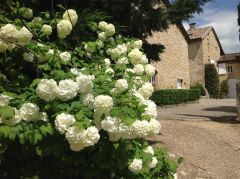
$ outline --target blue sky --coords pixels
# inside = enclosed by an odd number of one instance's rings
[[[225,53],[240,52],[240,45],[238,31],[239,28],[237,24],[237,5],[239,2],[239,0],[213,0],[213,1],[206,4],[203,8],[204,9],[203,13],[199,14],[195,14],[193,19],[192,19],[188,22],[195,22],[197,27],[209,26],[213,26],[218,35],[219,38],[225,52]],[[188,29],[188,24],[184,23],[185,28]]]

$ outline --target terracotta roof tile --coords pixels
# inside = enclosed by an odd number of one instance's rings
[[[232,54],[228,54],[221,56],[221,57],[218,61],[218,63],[235,62],[240,62],[240,53],[230,53]]]
[[[211,27],[204,27],[202,28],[192,28],[187,31],[188,34],[190,38],[190,39],[194,40],[192,39],[204,39],[213,28]]]

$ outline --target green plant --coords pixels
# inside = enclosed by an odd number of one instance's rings
[[[219,84],[219,79],[218,74],[216,68],[214,64],[206,64],[205,67],[205,85],[211,98],[219,98],[220,87]]]
[[[105,16],[95,12],[83,11],[79,13],[72,9],[59,5],[56,10],[54,5],[51,11],[36,11],[22,6],[27,4],[8,0],[0,11],[0,72],[1,76],[0,91],[0,164],[0,178],[85,178],[89,179],[98,178],[173,178],[178,162],[169,159],[166,151],[162,149],[153,149],[148,143],[145,137],[151,137],[160,132],[160,123],[156,120],[157,114],[156,105],[149,98],[153,92],[153,86],[148,81],[155,72],[154,66],[150,65],[142,49],[142,41],[117,35],[115,25],[99,20]],[[137,74],[137,67],[144,70]]]
[[[220,98],[225,98],[229,92],[229,85],[227,80],[225,80],[221,82],[220,85]]]
[[[176,104],[185,103],[188,101],[194,101],[199,99],[200,97],[200,90],[196,89],[187,90],[179,89],[168,89],[164,90],[158,90],[154,92],[151,98],[156,104],[160,106],[163,105],[167,105]]]
[[[205,90],[203,85],[199,83],[194,84],[196,85],[191,86],[191,89],[199,89],[201,93],[202,96],[205,96]]]

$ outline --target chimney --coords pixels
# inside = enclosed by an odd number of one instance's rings
[[[196,23],[190,23],[189,26],[190,26],[189,30],[195,29]]]

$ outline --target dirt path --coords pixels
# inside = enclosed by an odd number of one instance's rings
[[[235,100],[216,100],[212,101],[208,100],[203,100],[198,104],[193,104],[182,106],[165,109],[159,108],[159,120],[161,121],[162,129],[161,134],[153,140],[162,142],[169,149],[170,153],[184,158],[183,162],[180,166],[178,172],[178,178],[183,179],[207,178],[222,179],[240,179],[240,123],[235,121]]]

